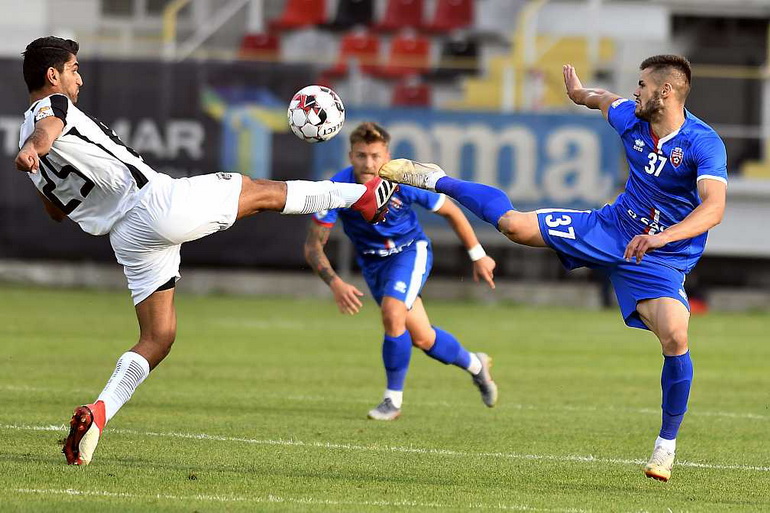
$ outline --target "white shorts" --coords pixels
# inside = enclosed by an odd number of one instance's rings
[[[148,189],[136,205],[114,225],[110,233],[110,241],[118,262],[123,265],[129,288],[135,305],[147,298],[161,286],[173,279],[179,279],[180,255],[181,244],[229,228],[236,220],[243,176],[236,173],[216,173],[188,178],[175,179],[160,173],[147,185]]]

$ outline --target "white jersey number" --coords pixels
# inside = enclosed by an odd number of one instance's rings
[[[645,170],[647,173],[657,177],[659,176],[662,170],[668,159],[665,157],[653,152],[649,152],[648,157],[649,161],[647,166],[645,166]]]
[[[549,228],[548,232],[550,235],[570,239],[575,239],[575,235],[574,228],[570,225],[572,221],[571,217],[567,215],[562,215],[558,219],[549,213],[544,219],[545,223]],[[554,229],[552,228],[566,227],[567,227],[565,231]]]

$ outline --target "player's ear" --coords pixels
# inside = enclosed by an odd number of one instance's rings
[[[673,92],[673,87],[671,83],[667,82],[665,82],[662,87],[661,94],[663,98],[668,98]]]
[[[46,72],[46,78],[51,85],[57,85],[59,81],[59,73],[57,69],[53,67],[49,67]]]

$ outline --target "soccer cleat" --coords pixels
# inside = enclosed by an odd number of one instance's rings
[[[675,453],[668,450],[660,446],[656,446],[650,459],[644,468],[644,472],[647,477],[666,482],[670,479],[673,465],[675,457]]]
[[[370,223],[374,224],[382,221],[387,213],[390,199],[394,193],[398,190],[398,185],[389,181],[378,177],[374,177],[365,184],[367,190],[350,208],[361,212],[362,216]]]
[[[486,353],[475,353],[481,362],[482,367],[480,372],[477,374],[472,376],[473,382],[479,390],[481,394],[482,400],[487,407],[494,407],[497,401],[498,395],[497,385],[492,379],[490,371],[492,364],[492,359]]]
[[[438,179],[447,175],[437,164],[429,163],[422,163],[406,159],[394,159],[382,166],[379,171],[379,176],[388,180],[399,183],[405,184],[424,189],[435,191],[435,185]]]
[[[62,450],[69,465],[88,465],[91,461],[102,431],[106,422],[105,405],[101,400],[95,403],[81,406],[76,408],[70,421],[70,430]]]
[[[401,409],[395,407],[390,398],[385,398],[378,406],[368,412],[368,419],[388,421],[397,419],[401,413]]]

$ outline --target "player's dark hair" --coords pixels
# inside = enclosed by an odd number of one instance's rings
[[[640,70],[651,68],[654,73],[661,72],[669,73],[675,71],[680,73],[685,82],[684,96],[686,97],[690,90],[692,74],[691,65],[688,59],[682,56],[669,54],[667,55],[658,55],[652,56],[644,60],[640,65]]]
[[[365,122],[358,125],[349,136],[350,143],[351,147],[360,142],[364,142],[367,144],[371,144],[377,142],[382,142],[386,145],[389,145],[391,138],[390,134],[382,127],[376,123],[372,122]]]
[[[73,55],[77,55],[80,45],[75,41],[52,36],[47,36],[35,40],[28,45],[23,53],[24,58],[23,65],[23,76],[28,88],[29,92],[35,91],[45,86],[46,82],[46,74],[49,68],[53,67],[62,73],[64,69],[64,65]]]

